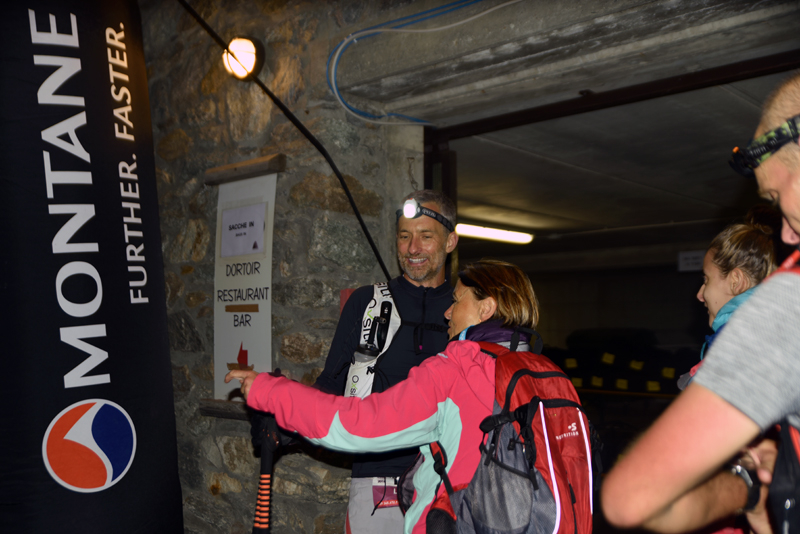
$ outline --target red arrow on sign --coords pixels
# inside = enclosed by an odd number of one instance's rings
[[[239,352],[237,358],[239,364],[241,369],[245,369],[248,365],[248,351],[243,349],[243,342],[240,346]]]

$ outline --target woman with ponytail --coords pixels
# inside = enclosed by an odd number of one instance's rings
[[[777,268],[778,260],[781,215],[768,205],[762,204],[754,207],[749,211],[743,223],[729,225],[712,240],[705,255],[703,265],[703,283],[695,297],[708,308],[709,324],[713,331],[707,338],[701,350],[701,361],[679,379],[678,384],[681,390],[685,388],[701,365],[706,352],[728,321],[736,309],[749,299],[758,284]]]

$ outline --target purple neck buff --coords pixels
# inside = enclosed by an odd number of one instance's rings
[[[501,344],[510,342],[514,331],[513,327],[507,327],[502,325],[502,321],[498,320],[490,320],[472,326],[467,329],[465,339],[472,341],[483,341]],[[520,344],[529,344],[531,335],[525,332],[520,332],[519,335]]]

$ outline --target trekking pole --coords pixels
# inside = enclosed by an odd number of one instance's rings
[[[256,449],[260,449],[261,459],[260,475],[253,529],[251,534],[268,534],[271,530],[271,517],[272,508],[271,504],[273,464],[274,454],[280,445],[280,437],[277,424],[274,415],[268,413],[254,412],[251,417],[251,432],[253,444]]]

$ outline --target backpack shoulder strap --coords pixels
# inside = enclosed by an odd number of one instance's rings
[[[525,351],[521,352],[513,352],[503,346],[493,343],[480,341],[479,344],[481,351],[496,359],[495,382],[496,401],[500,407],[507,406],[508,410],[513,411],[520,405],[529,402],[524,397],[539,396],[542,400],[561,399],[580,406],[580,401],[568,375],[550,360],[543,355]],[[529,386],[535,388],[535,394],[528,395],[528,393],[515,395],[512,402],[511,396],[516,390],[517,381],[526,376],[531,377],[537,385],[541,383],[540,387]]]
[[[514,330],[511,341],[510,350],[515,351],[519,344],[520,332],[528,333],[530,337],[529,345],[532,347],[532,352],[535,354],[541,354],[543,347],[543,341],[541,335],[536,331],[527,327],[517,326]],[[535,337],[536,341],[533,341]]]
[[[768,498],[772,512],[781,532],[795,534],[800,530],[800,510],[796,504],[800,498],[800,431],[790,423],[785,417],[779,424],[780,442]]]
[[[446,470],[448,462],[445,450],[437,440],[436,442],[429,443],[429,445],[434,463],[434,470],[440,477],[445,486],[448,495],[452,495],[454,493],[453,488]]]
[[[506,348],[501,345],[495,343],[483,341],[477,341],[481,351],[496,360],[502,355],[504,355],[510,351]]]
[[[796,250],[785,259],[779,268],[772,273],[768,278],[770,278],[775,275],[779,273],[785,272],[789,272],[795,274],[800,274],[800,265],[797,264],[800,263],[800,246],[798,246]]]

